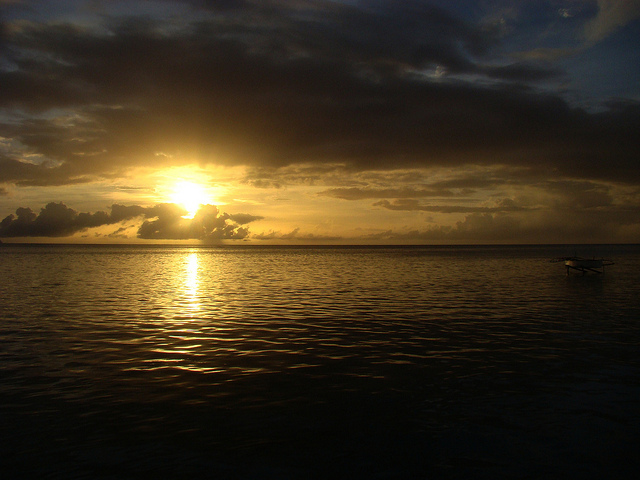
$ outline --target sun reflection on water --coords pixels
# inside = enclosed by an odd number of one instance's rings
[[[185,276],[184,285],[187,309],[193,312],[200,310],[201,306],[199,294],[199,283],[198,276],[199,266],[198,253],[195,251],[191,251],[188,255],[185,267]]]

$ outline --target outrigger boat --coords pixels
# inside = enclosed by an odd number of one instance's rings
[[[576,270],[581,272],[584,274],[588,272],[599,274],[604,273],[604,266],[615,265],[611,260],[600,258],[594,258],[590,259],[574,256],[572,257],[561,257],[551,261],[554,262],[564,262],[567,270],[567,274],[568,276],[571,270]]]

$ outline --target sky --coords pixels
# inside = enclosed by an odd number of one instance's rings
[[[640,243],[640,0],[420,0],[320,1],[309,0],[41,1],[0,0],[0,239],[4,242],[271,244],[425,244]]]

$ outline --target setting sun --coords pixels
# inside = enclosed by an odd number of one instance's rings
[[[186,181],[178,182],[173,188],[173,191],[171,195],[171,201],[182,206],[188,211],[184,218],[193,218],[201,205],[210,203],[210,199],[203,185],[198,184]]]

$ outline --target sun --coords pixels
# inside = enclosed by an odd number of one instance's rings
[[[195,216],[201,205],[210,203],[210,199],[204,186],[196,183],[185,181],[177,182],[173,187],[171,197],[172,202],[181,205],[187,210],[187,214],[183,218],[191,219]]]

